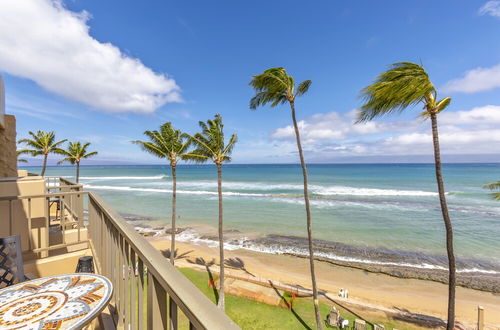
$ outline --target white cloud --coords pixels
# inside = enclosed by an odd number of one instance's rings
[[[356,125],[353,125],[355,118],[355,110],[344,114],[339,114],[338,112],[322,113],[316,114],[304,120],[298,122],[301,137],[305,142],[313,143],[322,140],[343,139],[349,136],[356,135],[374,134],[386,130],[390,124],[374,121]],[[295,140],[295,134],[293,126],[289,125],[275,130],[271,135],[273,139],[282,140]]]
[[[444,112],[439,116],[439,122],[443,124],[500,124],[500,106],[490,105],[478,107],[472,109],[468,111]]]
[[[353,112],[342,114],[335,112],[317,114],[300,121],[300,128],[303,139],[303,146],[308,159],[312,161],[330,161],[340,157],[365,156],[375,156],[432,155],[433,151],[432,138],[429,122],[417,119],[409,122],[394,121],[390,122],[379,122],[375,121],[360,125],[353,125]],[[444,112],[439,115],[439,134],[442,153],[448,155],[498,154],[500,148],[495,148],[500,143],[500,106],[488,105],[469,110],[450,112]],[[271,134],[274,156],[287,157],[291,160],[296,158],[296,146],[294,146],[294,132],[291,126],[275,129]]]
[[[115,46],[110,43],[102,43],[90,36],[87,23],[89,16],[87,12],[77,13],[65,9],[61,0],[39,0],[35,1],[3,0],[0,4],[0,69],[12,75],[31,79],[47,90],[98,109],[114,112],[128,112],[151,113],[168,102],[180,101],[179,89],[174,80],[162,74],[155,73],[137,59],[125,55]]]
[[[482,68],[480,67],[466,72],[462,78],[458,78],[450,81],[443,87],[444,91],[449,92],[457,92],[472,93],[492,90],[500,87],[500,64],[487,68]]]
[[[479,9],[478,13],[481,15],[491,15],[491,16],[500,18],[500,1],[488,1]]]

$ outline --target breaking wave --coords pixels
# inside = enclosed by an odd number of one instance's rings
[[[85,180],[100,180],[104,181],[113,180],[160,180],[165,178],[169,176],[163,175],[159,175],[157,176],[96,176],[84,177],[80,177],[80,179]]]
[[[325,242],[318,241],[319,248],[315,252],[315,256],[335,261],[370,265],[391,266],[431,270],[440,270],[447,271],[448,269],[444,264],[444,260],[437,260],[441,257],[436,257],[428,256],[417,253],[413,253],[385,250],[360,248],[339,243],[327,242],[332,246],[325,247]],[[245,237],[229,239],[225,241],[224,246],[225,250],[235,250],[242,249],[271,254],[287,254],[305,256],[309,256],[309,252],[303,243],[305,239],[297,237],[289,237],[274,235],[270,235],[259,239],[249,239]],[[219,244],[217,240],[206,236],[202,236],[193,229],[188,229],[176,236],[176,240],[183,242],[208,245],[210,247],[218,247]],[[457,269],[457,273],[474,273],[492,275],[496,275],[500,274],[500,270],[487,268],[477,264],[468,265],[464,262]],[[344,255],[333,252],[338,249]],[[372,258],[362,257],[372,255]]]
[[[401,196],[432,197],[437,196],[437,192],[432,192],[416,190],[379,189],[375,188],[362,188],[342,186],[328,186],[310,185],[309,188],[313,195],[326,196],[334,196],[338,195],[353,196]],[[298,194],[302,194],[303,185],[283,184],[249,183],[241,182],[223,182],[223,188],[226,195],[243,196],[259,196],[283,194],[283,190]],[[184,191],[185,193],[200,194],[211,194],[216,193],[217,183],[204,181],[190,181],[186,182],[178,182],[179,192]],[[156,182],[150,185],[156,188],[144,187],[110,186],[98,186],[88,185],[89,188],[115,190],[143,191],[148,192],[170,192],[170,184]],[[163,177],[159,176],[157,177],[84,177],[81,179],[120,180],[129,180],[126,178],[134,178],[134,180],[140,180],[141,178],[156,179],[160,179]],[[268,191],[279,190],[273,194],[260,193],[257,191]],[[258,192],[241,192],[250,190]]]

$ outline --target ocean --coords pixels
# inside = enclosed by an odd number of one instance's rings
[[[310,164],[308,168],[316,254],[324,259],[379,265],[399,265],[419,269],[446,269],[445,232],[438,199],[433,164]],[[305,218],[300,165],[244,165],[227,164],[223,168],[224,220],[226,232],[226,249],[246,249],[271,253],[307,254]],[[455,244],[459,273],[500,274],[500,202],[488,198],[489,191],[482,188],[484,184],[500,179],[500,164],[445,164],[443,170],[449,208],[454,228]],[[126,217],[139,231],[158,231],[169,226],[171,207],[171,186],[170,167],[156,165],[152,166],[82,166],[80,182],[89,190],[95,191],[111,206]],[[218,213],[216,167],[207,165],[180,165],[177,170],[178,178],[178,226],[185,229],[178,237],[179,241],[200,242],[216,246],[215,231]],[[74,179],[75,168],[68,166],[55,166],[47,168],[47,174]],[[25,167],[34,173],[41,168]]]

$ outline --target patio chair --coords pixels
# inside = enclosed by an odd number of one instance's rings
[[[355,318],[354,325],[354,330],[366,330],[366,322],[364,320],[356,319]]]
[[[339,312],[336,308],[337,307],[333,306],[330,311],[330,312],[327,317],[327,324],[330,326],[336,326],[338,325],[338,321],[340,317],[340,313]]]
[[[23,260],[20,239],[20,235],[14,235],[0,239],[0,288],[5,287],[34,278],[34,276],[24,274]]]

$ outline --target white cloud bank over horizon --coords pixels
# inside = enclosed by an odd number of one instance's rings
[[[467,71],[463,77],[451,80],[443,86],[443,91],[451,93],[454,92],[473,93],[478,92],[489,91],[500,87],[500,63],[491,67],[484,68],[480,67]]]
[[[180,90],[175,81],[163,74],[156,73],[145,65],[138,59],[125,55],[113,44],[99,42],[90,35],[88,23],[89,14],[85,12],[75,13],[65,8],[61,0],[42,0],[34,1],[4,0],[0,3],[0,70],[12,75],[32,80],[45,89],[73,100],[100,110],[117,113],[129,112],[144,113],[151,113],[168,102],[181,102]]]
[[[485,3],[478,11],[479,15],[489,15],[495,17],[500,18],[500,1],[496,0],[492,0]]]
[[[364,124],[354,125],[354,111],[343,114],[334,111],[329,113],[319,113],[300,121],[299,125],[306,157],[310,162],[321,161],[330,161],[344,157],[433,155],[433,149],[430,122],[417,119],[410,121],[375,121]],[[499,153],[500,147],[500,106],[487,105],[467,110],[441,113],[438,118],[441,150],[444,155],[466,155],[487,154],[494,155]],[[284,157],[295,158],[297,154],[293,127],[289,125],[275,130],[271,133],[272,144],[272,153],[277,157]]]

